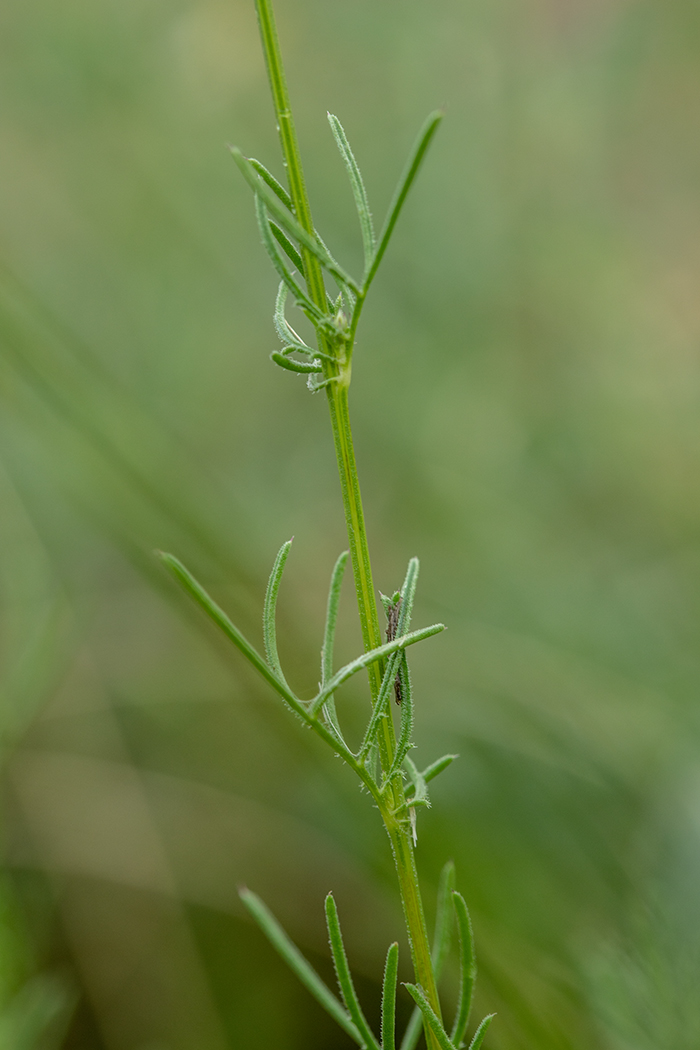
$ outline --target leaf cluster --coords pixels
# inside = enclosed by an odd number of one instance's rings
[[[350,365],[357,327],[368,291],[382,260],[411,187],[443,115],[440,110],[428,117],[415,142],[395,191],[380,233],[376,236],[364,180],[341,123],[335,115],[327,114],[330,126],[349,178],[358,215],[363,245],[364,268],[361,280],[354,279],[334,257],[317,231],[310,233],[299,223],[290,194],[259,160],[245,157],[237,147],[230,147],[233,159],[254,193],[256,216],[263,245],[280,279],[274,314],[274,326],[283,346],[270,354],[274,363],[286,370],[307,375],[309,390],[316,391],[333,382],[350,382]],[[337,287],[336,298],[325,292],[325,309],[321,308],[310,293],[304,259],[304,252],[310,253]],[[289,294],[296,305],[316,329],[318,347],[310,347],[287,321],[285,307]]]
[[[280,547],[270,575],[263,605],[263,655],[257,651],[183,564],[171,554],[161,553],[160,558],[178,582],[295,713],[327,743],[355,771],[384,812],[391,796],[390,785],[395,777],[409,779],[402,812],[392,812],[393,818],[409,824],[415,838],[415,808],[429,805],[427,784],[453,761],[456,755],[445,755],[420,772],[411,759],[413,720],[413,699],[406,650],[411,645],[439,633],[445,626],[438,623],[416,630],[409,630],[419,574],[419,559],[411,558],[401,589],[390,598],[382,596],[391,626],[389,641],[361,655],[334,672],[333,652],[342,581],[349,552],[341,553],[331,575],[320,663],[320,681],[316,695],[310,700],[301,700],[288,684],[279,659],[276,631],[276,608],[282,576],[292,543],[291,539]],[[329,990],[260,899],[248,889],[242,889],[240,897],[269,940],[315,998],[362,1050],[395,1050],[395,1009],[399,944],[392,944],[387,952],[382,997],[381,1041],[374,1035],[359,1005],[346,956],[336,906],[331,893],[326,900],[326,916],[330,941],[342,1002]],[[464,899],[454,888],[454,866],[448,862],[441,876],[432,959],[434,974],[438,978],[448,952],[452,925],[456,920],[460,946],[460,995],[450,1035],[420,985],[407,982],[405,986],[417,1005],[401,1042],[400,1050],[414,1050],[423,1022],[430,1028],[442,1050],[458,1050],[462,1047],[469,1019],[476,969],[471,923]],[[384,662],[381,686],[358,751],[353,752],[344,739],[335,704],[335,692],[353,675],[377,661]],[[391,699],[398,678],[401,686],[401,725],[391,767],[382,771],[375,759],[382,720],[391,718]],[[480,1023],[468,1050],[479,1050],[493,1014]]]
[[[362,1050],[396,1050],[396,1003],[399,945],[394,941],[387,950],[382,989],[380,1039],[376,1037],[364,1014],[358,998],[347,959],[336,905],[332,892],[326,897],[325,906],[327,929],[341,1000],[332,992],[296,947],[282,927],[259,897],[247,888],[242,888],[238,893],[246,908],[281,956],[316,1000]],[[473,933],[465,900],[454,888],[455,872],[453,862],[448,862],[441,873],[432,957],[436,978],[440,974],[449,951],[452,929],[456,921],[459,943],[460,989],[454,1022],[449,1034],[419,985],[404,983],[416,1006],[400,1044],[399,1050],[415,1050],[423,1018],[435,1034],[441,1050],[459,1050],[466,1045],[465,1040],[471,1009],[476,973]],[[478,1026],[469,1045],[469,1050],[479,1050],[494,1014],[486,1016]]]
[[[302,721],[316,732],[358,775],[378,803],[385,807],[390,796],[389,785],[397,777],[409,776],[410,783],[405,812],[393,814],[399,819],[411,821],[415,807],[429,805],[427,783],[450,764],[456,756],[446,755],[420,772],[407,755],[413,747],[413,701],[406,652],[407,648],[444,630],[444,624],[438,623],[415,630],[409,630],[419,570],[418,558],[411,559],[401,591],[401,608],[394,637],[386,643],[360,655],[334,672],[333,667],[334,642],[343,574],[348,558],[348,551],[339,556],[331,576],[320,664],[320,682],[315,697],[304,701],[290,687],[281,666],[276,639],[276,607],[283,571],[293,542],[289,539],[279,550],[270,575],[263,605],[263,630],[264,656],[256,650],[185,566],[172,554],[160,553],[161,560],[178,582]],[[353,676],[377,661],[383,664],[382,684],[359,748],[354,752],[348,745],[341,729],[335,705],[335,692]],[[391,767],[379,773],[375,759],[378,737],[384,719],[391,719],[391,698],[397,675],[402,683],[403,698],[399,736]]]

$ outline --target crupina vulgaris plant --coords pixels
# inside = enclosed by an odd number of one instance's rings
[[[411,558],[401,590],[382,600],[387,620],[386,642],[381,635],[349,417],[348,396],[356,334],[364,303],[416,175],[441,120],[441,112],[431,114],[419,134],[397,188],[380,234],[376,235],[361,173],[339,120],[329,114],[331,129],[350,180],[359,218],[364,252],[364,274],[356,281],[335,259],[313,225],[271,2],[255,0],[288,182],[287,190],[261,163],[232,148],[233,158],[252,191],[263,244],[280,278],[273,322],[283,347],[270,355],[282,369],[307,374],[309,390],[326,392],[339,471],[365,653],[334,672],[333,649],[341,582],[349,552],[341,554],[332,573],[321,657],[321,682],[312,700],[303,700],[290,688],[281,666],[276,643],[275,607],[291,541],[284,543],[275,560],[264,601],[263,628],[265,657],[258,652],[175,556],[163,554],[162,559],[178,581],[298,717],[348,765],[359,778],[381,814],[393,851],[415,977],[406,987],[416,1005],[399,1047],[414,1050],[423,1026],[428,1050],[454,1050],[465,1045],[476,970],[471,924],[464,899],[454,888],[454,866],[448,862],[441,875],[434,940],[429,942],[414,856],[417,810],[429,805],[428,784],[457,756],[445,755],[420,772],[412,760],[413,700],[406,648],[443,630],[442,623],[410,631],[419,564]],[[325,903],[328,932],[341,998],[336,997],[307,962],[260,899],[246,888],[240,896],[254,919],[305,986],[350,1037],[364,1050],[394,1050],[398,943],[388,948],[383,983],[380,1038],[372,1031],[360,1006],[346,957],[336,906],[330,893]],[[359,749],[353,752],[343,736],[333,696],[350,677],[367,669],[373,709]],[[454,1023],[446,1028],[437,987],[455,921],[460,944],[460,992]],[[289,298],[315,329],[317,346],[308,346],[287,320],[286,309]],[[481,1021],[470,1043],[471,1050],[480,1048],[493,1014]],[[328,294],[326,279],[335,283],[337,298]],[[396,727],[392,710],[399,712]]]

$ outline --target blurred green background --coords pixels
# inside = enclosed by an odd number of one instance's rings
[[[448,113],[373,290],[356,353],[351,403],[378,588],[393,591],[413,553],[423,561],[415,624],[445,620],[450,632],[412,652],[421,763],[453,750],[462,756],[433,786],[434,809],[420,817],[418,859],[431,915],[439,868],[451,856],[472,911],[480,960],[478,1010],[499,1012],[488,1041],[493,1050],[696,1050],[700,1042],[700,799],[699,726],[700,518],[700,7],[691,0],[345,0],[278,0],[278,16],[316,223],[343,262],[359,270],[359,234],[349,189],[325,119],[328,108],[344,121],[380,220],[414,134],[428,111],[444,103]],[[315,688],[328,573],[346,543],[325,400],[270,364],[275,278],[260,246],[249,192],[224,148],[230,141],[282,172],[251,0],[5,0],[0,13],[0,578],[4,875],[0,884],[0,1046],[5,1050],[328,1050],[351,1045],[291,977],[237,903],[241,882],[262,895],[322,973],[330,978],[321,900],[333,888],[368,1012],[377,1011],[384,952],[402,928],[388,846],[377,816],[351,775],[293,720],[167,581],[151,551],[170,549],[192,568],[257,644],[264,583],[278,545],[296,535],[280,601],[282,659],[302,696]],[[365,684],[353,679],[339,703],[352,735],[368,714]],[[353,657],[360,647],[350,585],[345,592],[337,659]]]

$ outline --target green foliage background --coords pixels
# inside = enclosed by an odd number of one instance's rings
[[[326,108],[343,120],[380,219],[414,133],[429,110],[444,102],[448,113],[372,293],[355,357],[352,408],[378,587],[391,593],[413,553],[423,562],[416,623],[445,620],[450,632],[411,653],[423,764],[447,750],[462,756],[433,786],[434,809],[420,818],[418,858],[430,902],[442,863],[452,856],[473,916],[481,965],[477,1009],[499,1011],[488,1040],[493,1050],[696,1050],[699,1040],[700,782],[698,713],[700,392],[700,9],[690,0],[430,0],[278,0],[278,17],[317,225],[341,259],[357,270],[361,251],[351,195],[325,119]],[[329,1050],[346,1044],[244,917],[235,891],[243,881],[262,895],[322,972],[329,973],[321,901],[332,887],[371,1013],[387,945],[402,929],[390,858],[378,819],[348,773],[296,724],[170,585],[150,552],[158,546],[181,556],[255,640],[266,576],[281,541],[296,535],[280,599],[280,649],[298,690],[314,693],[328,573],[346,542],[324,398],[270,364],[275,279],[259,244],[250,196],[224,146],[231,141],[281,173],[252,0],[6,0],[0,12],[0,402],[0,639],[5,812],[1,1006],[9,1018],[28,979],[58,981],[78,1003],[66,1035],[55,1026],[44,1041],[76,1050]],[[348,586],[339,637],[339,660],[361,648]],[[346,719],[363,725],[368,695],[356,681],[342,699]]]

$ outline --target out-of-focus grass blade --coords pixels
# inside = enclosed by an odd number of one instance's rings
[[[420,641],[439,633],[445,629],[445,624],[436,624],[412,632],[367,652],[338,671],[333,677],[321,690],[312,703],[311,714],[316,714],[331,694],[350,677],[370,664]]]
[[[395,1017],[399,945],[395,942],[388,949],[385,966],[382,994],[381,1019],[381,1044],[382,1050],[395,1050]]]
[[[406,982],[405,986],[418,1006],[426,1022],[435,1035],[438,1042],[442,1050],[456,1050],[455,1046],[450,1040],[440,1020],[428,1000],[422,988]]]
[[[366,275],[363,285],[363,294],[366,294],[380,264],[407,196],[434,135],[444,115],[442,111],[434,111],[427,119],[417,138],[397,187],[386,218],[371,265]]]
[[[287,685],[281,666],[277,649],[276,630],[276,607],[280,584],[284,568],[292,543],[292,538],[283,544],[277,555],[269,578],[264,601],[263,614],[263,634],[265,651],[268,664],[282,682]]]
[[[451,1039],[458,1047],[464,1039],[468,1024],[471,1008],[472,998],[477,972],[473,933],[470,917],[464,898],[458,891],[454,890],[452,896],[458,931],[460,947],[460,990],[455,1020],[451,1034]]]
[[[252,916],[275,948],[299,979],[319,1003],[360,1047],[364,1047],[364,1040],[359,1031],[346,1010],[324,983],[294,944],[276,919],[258,896],[245,887],[239,890],[240,898]]]
[[[76,996],[55,977],[41,974],[30,980],[5,1004],[0,1012],[0,1047],[4,1050],[32,1050],[56,1048],[63,1044],[67,1027],[74,1009]]]
[[[343,127],[337,117],[332,114],[328,113],[328,118],[334,137],[347,171],[351,183],[362,234],[366,273],[371,265],[376,243],[371,213],[365,187],[359,167],[353,154]]]
[[[77,372],[64,375],[54,370],[54,361],[47,355],[44,347],[34,343],[0,303],[0,353],[49,408],[56,417],[70,426],[74,433],[86,439],[114,472],[169,522],[175,522],[184,534],[196,541],[210,558],[222,560],[222,548],[220,543],[177,497],[174,489],[164,485],[161,478],[150,476],[136,457],[128,454],[103,426],[99,408],[91,406]],[[124,394],[123,409],[124,415],[137,411],[137,426],[144,422],[141,408],[127,402]],[[112,395],[113,389],[105,387],[104,394]],[[69,338],[70,332],[60,332],[59,336]]]
[[[337,910],[333,896],[329,892],[325,902],[326,917],[331,948],[338,981],[342,996],[351,1018],[364,1040],[368,1050],[382,1050],[367,1022],[357,997],[348,964],[341,933]]]

